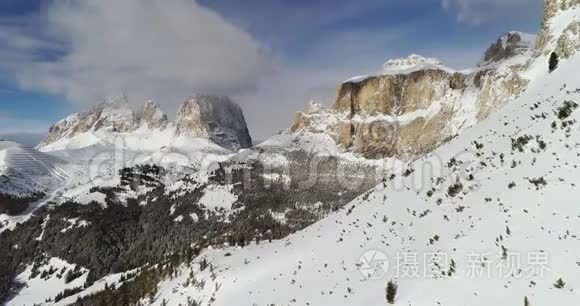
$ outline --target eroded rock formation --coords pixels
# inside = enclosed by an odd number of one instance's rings
[[[47,138],[37,147],[42,150],[52,150],[52,145],[58,149],[66,147],[66,143],[75,137],[82,137],[87,134],[105,133],[103,137],[114,136],[126,136],[138,131],[142,135],[153,135],[163,132],[165,136],[161,138],[185,136],[208,139],[225,148],[233,150],[250,147],[251,140],[241,108],[227,97],[220,97],[205,95],[193,95],[179,107],[176,117],[175,123],[169,122],[167,116],[161,110],[160,105],[152,101],[147,102],[140,111],[133,111],[125,97],[110,98],[86,113],[76,113],[62,120],[50,128]]]
[[[444,66],[437,60],[414,55],[407,58],[388,61],[377,75],[358,77],[339,84],[335,103],[332,109],[325,109],[321,106],[310,106],[308,110],[298,114],[290,131],[294,133],[310,132],[330,134],[336,142],[346,150],[370,158],[398,157],[404,159],[413,159],[429,152],[464,129],[484,119],[494,110],[524,90],[528,81],[518,74],[524,66],[532,51],[534,37],[525,33],[511,32],[502,36],[485,52],[485,56],[477,68],[465,71],[455,71]]]

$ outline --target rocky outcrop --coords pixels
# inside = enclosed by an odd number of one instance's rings
[[[251,147],[252,143],[241,108],[227,97],[221,96],[194,95],[182,104],[178,111],[176,119],[176,131],[178,135],[188,135],[196,137],[208,138],[217,144],[223,147],[234,150]]]
[[[408,58],[393,60],[386,63],[378,74],[354,78],[343,83],[338,86],[336,101],[332,109],[310,106],[308,111],[297,114],[290,133],[327,133],[346,151],[356,153],[368,158],[394,157],[410,160],[425,154],[466,128],[487,117],[492,111],[523,90],[528,82],[518,74],[532,48],[531,37],[514,31],[503,36],[489,48],[478,68],[468,71],[455,71],[442,65],[439,61],[414,55]]]
[[[499,62],[520,55],[522,55],[532,50],[535,36],[519,32],[509,32],[498,39],[496,43],[492,44],[486,51],[482,63],[478,66],[484,66],[495,62]]]
[[[567,21],[566,18],[561,18],[557,25],[552,22],[556,15],[580,6],[580,0],[544,0],[544,11],[541,28],[536,41],[536,47],[535,52],[536,56],[547,56],[552,52],[556,52],[560,58],[567,58],[576,52],[580,46],[580,22],[577,21],[575,16],[570,16]]]
[[[565,59],[568,58],[575,53],[580,49],[580,21],[575,21],[567,26],[559,37],[556,42],[556,46],[554,52],[560,57]]]
[[[346,151],[356,153],[368,158],[396,157],[402,159],[414,159],[429,152],[465,129],[488,117],[491,113],[524,91],[529,81],[523,72],[534,64],[545,60],[548,69],[548,56],[554,52],[559,59],[568,58],[580,49],[580,23],[576,16],[580,9],[580,0],[546,0],[541,32],[537,37],[519,32],[509,32],[498,38],[485,52],[482,60],[476,68],[463,71],[454,71],[435,59],[412,55],[406,58],[388,61],[377,74],[355,77],[339,85],[335,103],[331,109],[311,108],[307,112],[298,113],[290,133],[327,133]]]
[[[166,127],[168,123],[167,115],[162,112],[159,104],[152,101],[148,101],[145,105],[142,111],[139,115],[140,123],[144,125],[150,129],[161,129]]]
[[[51,150],[51,145],[60,142],[65,143],[74,137],[89,133],[101,132],[116,135],[129,135],[138,131],[143,135],[163,132],[167,135],[172,133],[174,137],[183,136],[188,136],[208,139],[225,148],[233,150],[250,147],[251,140],[241,108],[227,97],[218,97],[203,95],[194,95],[180,106],[174,123],[169,122],[167,115],[162,112],[159,104],[152,101],[147,102],[140,111],[134,112],[124,97],[108,99],[88,112],[74,114],[62,120],[50,128],[48,137],[37,147],[42,150]]]
[[[67,138],[71,138],[81,134],[99,130],[110,130],[117,133],[126,132],[131,132],[137,129],[139,124],[137,118],[131,109],[125,97],[113,97],[106,100],[92,109],[91,111],[84,113],[75,113],[60,121],[49,129],[48,137],[41,143],[39,147],[45,146]]]
[[[177,113],[176,122],[177,134],[184,134],[195,137],[206,138],[208,137],[208,127],[203,121],[199,104],[192,99],[183,103],[179,108]]]

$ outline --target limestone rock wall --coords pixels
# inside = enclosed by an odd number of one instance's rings
[[[297,114],[290,132],[328,133],[344,150],[370,158],[396,157],[402,159],[411,160],[429,152],[464,129],[486,118],[492,111],[523,91],[528,82],[518,74],[524,65],[512,65],[508,66],[495,65],[484,66],[469,72],[456,72],[449,69],[433,67],[409,72],[370,76],[361,80],[348,81],[338,85],[336,102],[331,109],[318,108]],[[505,59],[507,52],[494,53],[488,50],[486,63],[492,63],[494,55],[501,53],[500,59]],[[509,41],[515,44],[522,41],[511,36],[503,40],[508,42],[507,50],[516,50],[509,48]]]
[[[580,0],[544,0],[544,12],[541,25],[541,29],[538,35],[536,42],[535,54],[538,56],[542,55],[547,56],[553,51],[557,52],[560,57],[566,58],[568,57],[577,51],[580,45],[580,33],[579,28],[580,26],[578,21],[573,22],[567,26],[567,28],[562,31],[553,28],[552,19],[559,13],[580,6]]]

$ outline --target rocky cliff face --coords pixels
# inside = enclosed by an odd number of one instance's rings
[[[577,17],[580,12],[580,0],[546,0],[541,32],[536,36],[518,32],[510,32],[502,36],[486,50],[477,68],[459,71],[448,68],[435,59],[412,55],[407,58],[388,61],[377,74],[353,78],[339,85],[335,105],[330,109],[316,107],[297,114],[290,133],[327,133],[345,150],[370,158],[395,157],[403,159],[414,159],[425,154],[467,128],[488,117],[492,112],[523,92],[529,83],[528,71],[548,68],[548,58],[554,52],[561,62],[580,50],[580,22]]]
[[[532,49],[535,38],[535,36],[519,32],[509,32],[501,37],[485,51],[483,60],[479,65],[480,67],[510,59],[516,56],[524,55]]]
[[[580,0],[545,0],[544,5],[544,12],[541,29],[536,42],[536,56],[542,55],[546,56],[552,52],[556,52],[560,58],[567,58],[580,49],[580,23],[575,16],[580,8]],[[556,24],[552,22],[557,15],[561,15]]]
[[[522,33],[511,32],[501,37],[487,50],[483,59],[478,68],[467,71],[455,71],[444,66],[437,60],[416,55],[387,62],[379,74],[354,78],[339,85],[335,105],[329,110],[324,110],[319,106],[298,114],[290,131],[294,133],[309,132],[330,134],[345,150],[363,155],[368,158],[398,157],[404,159],[412,159],[427,153],[465,128],[487,117],[492,110],[500,106],[511,97],[520,93],[526,87],[526,81],[518,74],[532,48],[531,37]]]
[[[251,140],[241,108],[227,97],[218,97],[195,95],[182,104],[178,111],[175,123],[169,122],[167,115],[162,112],[159,104],[152,101],[147,102],[140,111],[133,111],[124,97],[110,98],[86,113],[76,113],[62,120],[50,128],[47,138],[39,145],[39,149],[51,150],[51,145],[58,143],[65,143],[75,137],[90,133],[102,132],[117,135],[129,135],[137,131],[147,134],[151,133],[168,132],[176,137],[182,135],[208,139],[225,148],[235,150],[251,146]]]
[[[152,101],[148,101],[145,105],[142,111],[139,115],[140,123],[150,129],[161,129],[166,127],[168,123],[167,115],[163,113],[159,105]]]
[[[92,131],[107,129],[116,132],[133,132],[138,126],[138,119],[130,108],[126,98],[122,97],[107,98],[103,103],[98,105],[88,112],[84,113],[75,113],[60,121],[49,129],[49,133],[46,139],[39,145],[42,147],[66,138],[70,138],[78,135]]]
[[[177,135],[188,135],[196,137],[208,138],[218,145],[234,150],[251,147],[252,143],[241,108],[227,97],[219,97],[203,95],[194,95],[182,104],[178,111],[176,119]]]

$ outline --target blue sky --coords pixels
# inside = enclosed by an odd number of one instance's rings
[[[0,5],[0,135],[21,132],[37,133],[71,112],[87,109],[105,96],[126,93],[131,101],[137,105],[150,98],[157,100],[171,116],[180,102],[193,92],[230,95],[243,106],[253,138],[261,139],[289,126],[295,112],[302,109],[311,98],[330,106],[337,83],[352,76],[373,72],[390,58],[416,53],[440,58],[451,67],[464,68],[475,64],[489,44],[502,34],[511,30],[536,32],[540,23],[541,0],[247,0],[128,0],[124,1],[106,0],[94,2],[83,0],[1,0]]]

